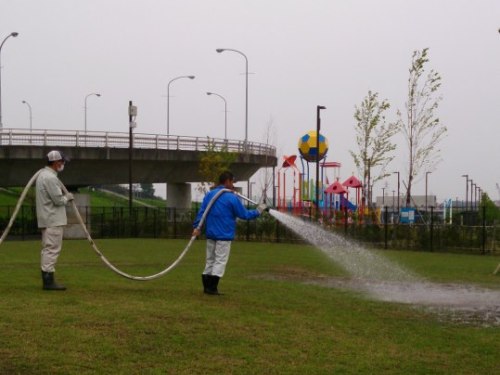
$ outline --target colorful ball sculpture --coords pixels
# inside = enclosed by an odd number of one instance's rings
[[[316,130],[311,130],[300,138],[298,144],[298,149],[302,157],[309,162],[315,162],[317,159],[318,150],[317,149],[317,134]],[[327,138],[320,134],[319,137],[319,161],[325,157],[328,150],[328,142]]]

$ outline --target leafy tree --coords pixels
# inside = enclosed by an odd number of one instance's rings
[[[351,150],[350,153],[359,172],[362,176],[363,180],[363,199],[372,202],[370,186],[388,175],[385,171],[386,167],[393,159],[392,151],[396,148],[395,144],[391,142],[392,137],[397,133],[398,129],[397,123],[387,123],[385,117],[385,112],[389,109],[390,105],[387,100],[378,101],[378,93],[369,91],[359,106],[355,106],[355,110],[354,117],[357,122],[355,127],[358,150],[355,152]],[[373,172],[376,168],[377,172]]]
[[[408,97],[405,105],[406,111],[406,120],[398,110],[398,125],[406,141],[408,149],[408,174],[406,184],[406,205],[410,206],[412,184],[415,178],[424,171],[433,171],[436,164],[440,161],[438,145],[447,130],[435,114],[442,97],[437,94],[441,84],[441,76],[433,69],[425,76],[425,66],[428,61],[428,47],[420,51],[414,51],[411,66],[409,70],[408,89]]]
[[[142,195],[145,198],[154,198],[155,189],[152,183],[142,183],[140,184]]]
[[[500,208],[496,206],[494,202],[490,198],[487,193],[483,193],[481,199],[479,210],[479,214],[481,221],[483,218],[483,212],[485,213],[486,222],[490,224],[496,222],[500,221]],[[483,207],[485,207],[484,211],[483,210]]]
[[[220,174],[226,170],[230,169],[231,164],[235,162],[237,158],[237,154],[228,151],[227,146],[223,146],[218,149],[214,141],[208,139],[207,149],[201,156],[199,166],[199,172],[203,180],[197,188],[201,193],[206,193],[211,185],[217,185]]]

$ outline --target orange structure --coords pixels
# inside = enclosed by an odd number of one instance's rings
[[[290,156],[283,156],[283,162],[277,173],[278,175],[277,207],[279,211],[280,210],[286,209],[286,172],[291,169],[293,174],[292,187],[292,207],[301,206],[300,191],[301,182],[300,180],[301,176],[300,172],[295,163],[297,157],[295,154]],[[299,178],[299,181],[297,181],[297,174]]]

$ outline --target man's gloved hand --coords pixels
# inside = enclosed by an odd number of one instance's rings
[[[71,201],[75,200],[74,199],[74,198],[73,194],[68,192],[65,196],[68,202]]]
[[[264,211],[268,212],[269,211],[269,207],[266,204],[262,203],[257,206],[257,210],[261,215]]]

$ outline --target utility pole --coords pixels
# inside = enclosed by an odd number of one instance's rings
[[[132,211],[133,200],[132,183],[132,163],[133,141],[133,130],[137,125],[135,121],[137,114],[137,107],[132,105],[132,101],[129,101],[128,111],[129,117],[129,215],[131,215]]]
[[[320,207],[319,204],[319,173],[320,151],[320,133],[321,123],[320,114],[320,110],[325,109],[327,107],[318,105],[317,108],[317,122],[316,145],[316,184],[315,188],[316,208],[316,221],[318,221],[319,217],[319,211]]]

